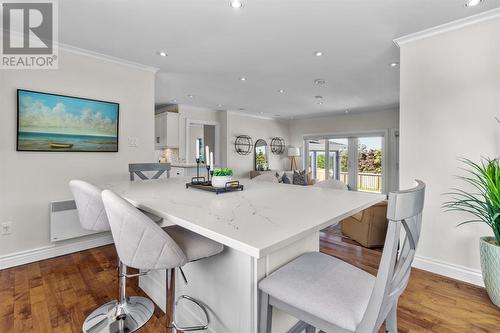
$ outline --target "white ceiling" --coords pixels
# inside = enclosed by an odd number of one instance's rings
[[[156,102],[160,104],[170,103],[173,98],[182,103],[216,109],[245,109],[248,113],[292,117],[341,112],[349,108],[352,112],[382,109],[397,105],[399,98],[399,70],[387,65],[400,59],[398,49],[391,41],[395,38],[500,6],[500,0],[486,0],[478,7],[466,8],[463,0],[242,0],[244,8],[236,10],[229,6],[229,0],[151,0],[147,1],[115,0],[65,0],[59,2],[60,42],[70,45],[160,68],[157,75]],[[313,80],[317,78],[326,78],[327,84],[321,87],[315,86]],[[316,50],[324,51],[324,56],[318,58],[313,55]],[[324,104],[318,105],[315,95],[322,95]],[[167,51],[168,57],[157,56],[157,51]],[[238,79],[242,76],[249,78],[243,82]],[[285,94],[278,93],[278,89],[285,89]]]

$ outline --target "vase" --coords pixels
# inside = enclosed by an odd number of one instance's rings
[[[232,178],[231,176],[213,176],[212,179],[212,186],[216,188],[224,188],[227,182],[229,182],[233,179]]]
[[[480,237],[480,257],[483,280],[490,299],[497,307],[500,307],[500,246],[488,242],[496,239],[493,237]]]

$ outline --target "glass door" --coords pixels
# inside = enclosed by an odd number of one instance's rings
[[[383,184],[382,181],[382,151],[383,137],[379,136],[374,137],[364,137],[358,138],[358,151],[357,164],[358,168],[357,177],[357,190],[362,191],[381,193]]]
[[[306,156],[305,164],[307,171],[311,173],[312,178],[317,182],[329,179],[335,179],[343,182],[353,190],[381,193],[384,189],[383,155],[384,135],[336,137],[334,135],[314,138],[309,138],[304,140]]]
[[[343,181],[347,186],[348,182],[348,168],[349,164],[348,147],[348,138],[336,138],[334,139],[329,139],[328,149],[329,157],[329,169],[328,171],[329,177],[327,178]]]
[[[308,161],[307,164],[308,168],[308,172],[311,172],[312,179],[316,180],[318,182],[327,179],[326,158],[325,160],[326,152],[326,140],[322,139],[316,140],[307,140]]]

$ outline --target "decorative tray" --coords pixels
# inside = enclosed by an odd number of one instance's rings
[[[237,191],[242,191],[245,187],[239,183],[240,182],[236,180],[234,181],[227,182],[223,188],[217,188],[212,186],[210,182],[194,182],[186,183],[186,188],[194,188],[207,191],[214,192],[217,194],[221,193]]]

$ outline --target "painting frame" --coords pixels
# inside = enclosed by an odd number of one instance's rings
[[[52,93],[19,88],[16,91],[17,122],[16,127],[16,152],[43,152],[86,153],[119,153],[120,133],[120,103],[102,100],[84,97]],[[77,101],[101,103],[110,104],[116,106],[116,136],[112,136],[116,141],[116,145],[113,144],[116,148],[108,150],[84,149],[72,150],[74,149],[63,150],[46,148],[48,149],[30,149],[21,147],[20,143],[21,125],[21,95],[22,93],[47,95],[45,96],[58,97],[66,99],[73,99]]]

